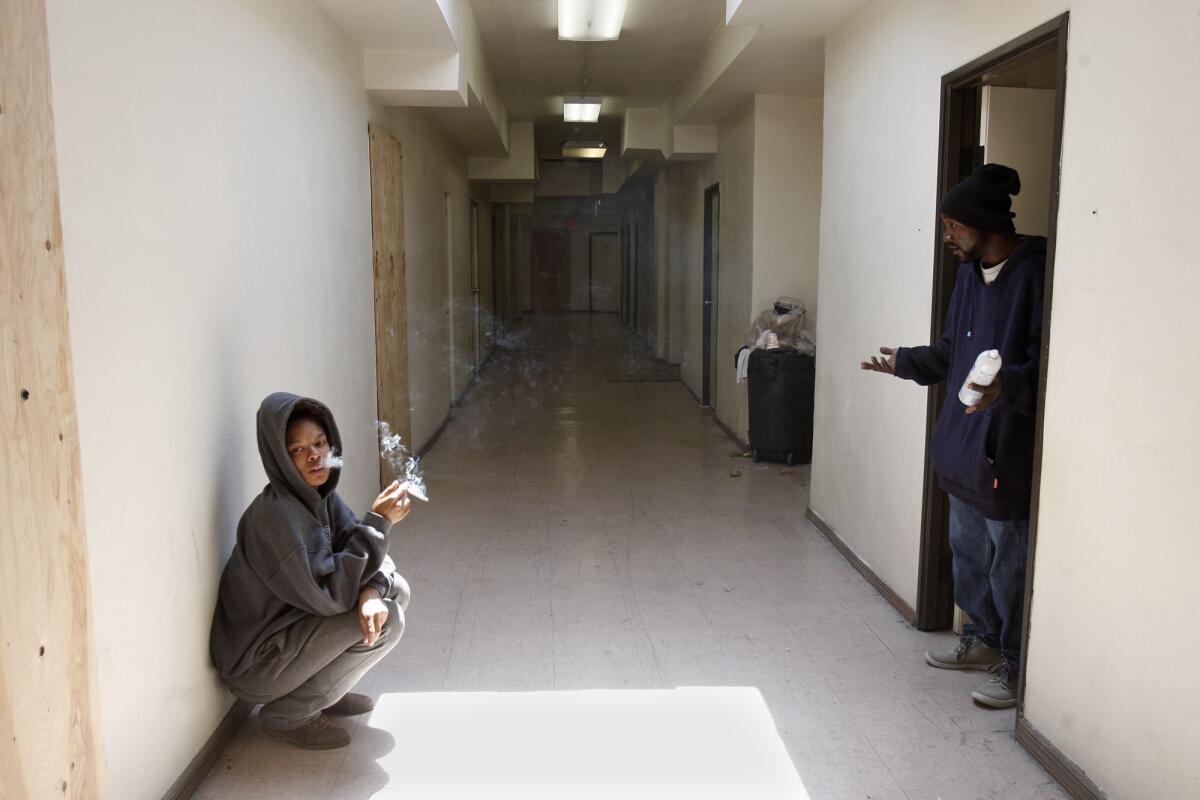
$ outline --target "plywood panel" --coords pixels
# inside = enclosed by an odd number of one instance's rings
[[[372,219],[378,419],[388,422],[393,431],[401,435],[406,446],[412,444],[410,406],[406,300],[402,153],[400,143],[378,125],[369,125],[371,173]],[[381,459],[380,468],[380,487],[393,478]]]
[[[3,440],[0,481],[0,793],[5,800],[39,800],[52,797],[99,798],[105,794],[75,399],[71,363],[44,4],[41,0],[0,0],[0,205],[0,436]]]

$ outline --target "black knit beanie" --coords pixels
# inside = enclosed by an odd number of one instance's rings
[[[1015,232],[1010,196],[1020,194],[1020,180],[1017,172],[1009,167],[996,164],[986,164],[975,171],[972,175],[949,190],[942,199],[939,212],[980,231],[1007,233]]]

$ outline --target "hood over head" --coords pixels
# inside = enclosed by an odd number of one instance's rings
[[[331,468],[328,480],[319,488],[310,487],[295,466],[286,448],[286,431],[290,417],[298,410],[313,416],[324,429],[332,449],[338,455],[343,455],[342,443],[338,429],[330,409],[319,401],[284,392],[276,392],[263,399],[257,414],[257,437],[259,450],[263,465],[272,486],[279,494],[290,494],[303,502],[305,506],[314,509],[337,488],[341,470],[335,467]]]

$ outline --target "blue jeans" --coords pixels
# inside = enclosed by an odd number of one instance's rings
[[[1001,651],[1015,676],[1019,667],[1021,644],[1028,535],[1028,520],[993,521],[951,494],[950,499],[950,543],[952,551],[955,603],[973,619],[963,632],[978,636],[986,644]]]

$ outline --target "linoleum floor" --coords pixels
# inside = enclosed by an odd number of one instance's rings
[[[200,798],[713,797],[795,797],[813,800],[1056,799],[1066,795],[1013,739],[1014,714],[978,708],[968,695],[983,675],[934,670],[923,664],[923,650],[954,638],[913,630],[805,519],[810,471],[744,459],[692,395],[612,315],[530,316],[500,344],[425,461],[430,500],[392,533],[391,554],[414,591],[402,642],[359,686],[380,702],[373,714],[348,722],[355,741],[345,750],[313,753],[264,738],[252,714],[195,796]],[[719,365],[722,380],[733,380],[732,359]]]

